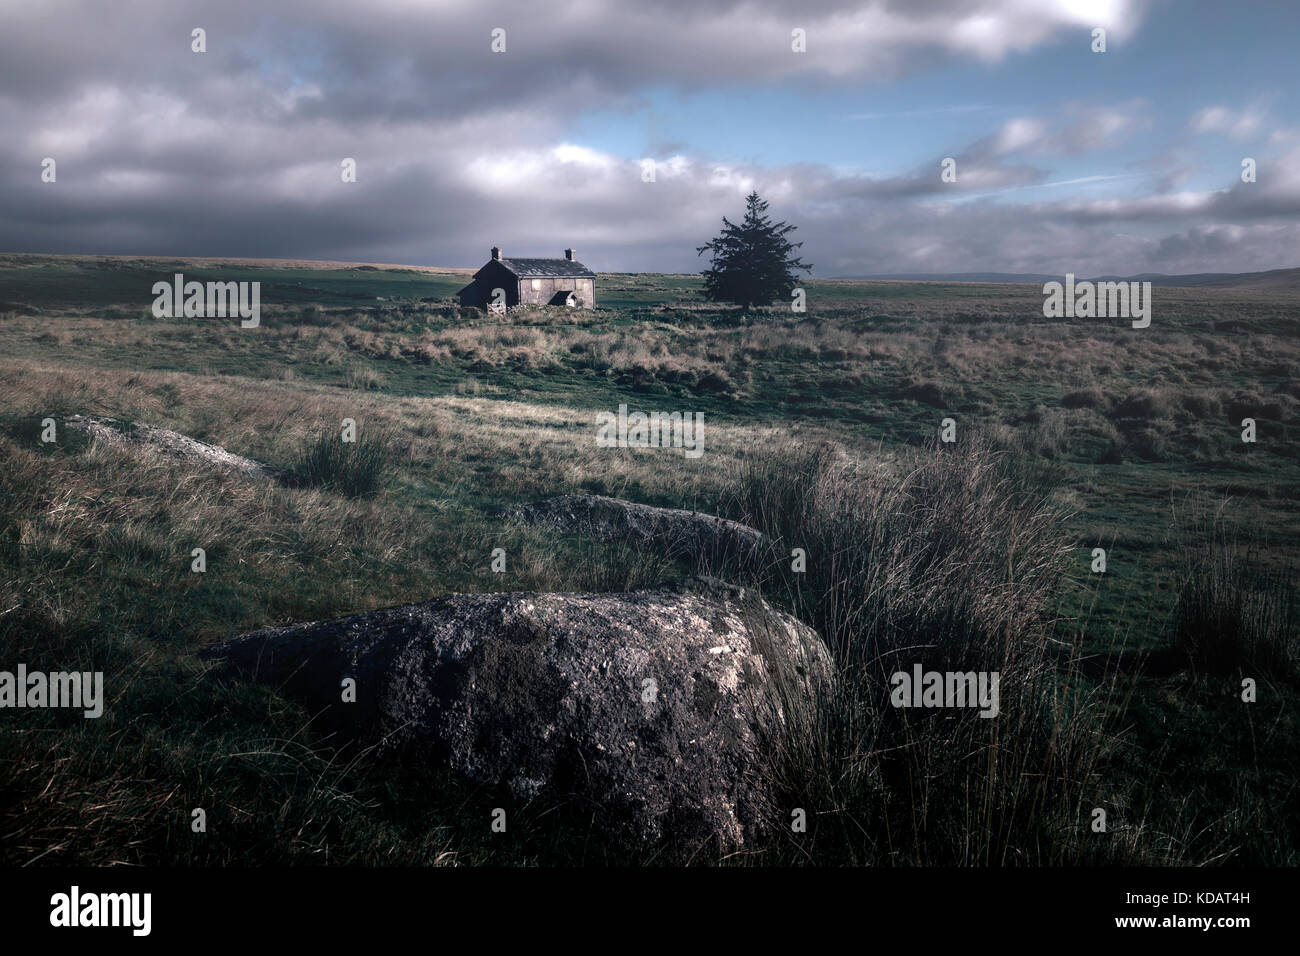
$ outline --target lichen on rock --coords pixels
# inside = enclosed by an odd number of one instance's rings
[[[203,652],[250,678],[276,685],[311,708],[323,723],[408,758],[432,761],[478,783],[508,788],[520,798],[576,796],[593,807],[599,826],[637,841],[670,839],[737,847],[761,820],[767,796],[763,746],[779,733],[791,697],[810,703],[829,690],[833,677],[830,655],[814,631],[742,588],[695,579],[653,590],[600,594],[530,593],[458,595],[325,621],[258,630]],[[339,687],[348,676],[357,682],[357,703],[342,703]]]

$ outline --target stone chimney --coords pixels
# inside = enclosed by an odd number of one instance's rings
[[[491,252],[491,256],[493,260],[501,260],[501,251],[499,247],[492,247]]]
[[[570,261],[574,261],[576,254],[574,248],[569,248],[565,250],[565,256],[566,260]]]

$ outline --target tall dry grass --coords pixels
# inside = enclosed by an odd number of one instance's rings
[[[1200,543],[1189,552],[1189,560],[1181,578],[1169,634],[1170,647],[1197,672],[1212,675],[1241,675],[1293,681],[1300,677],[1300,599],[1294,566],[1265,565],[1260,555],[1243,542],[1221,511],[1193,518],[1193,527],[1183,530],[1186,538]]]
[[[1045,612],[1047,596],[1061,577],[1070,549],[1059,512],[1044,489],[990,442],[976,437],[954,447],[934,447],[919,455],[900,482],[879,481],[828,445],[802,454],[786,448],[754,464],[733,497],[734,515],[774,537],[779,558],[758,584],[825,636],[839,664],[839,682],[830,700],[787,699],[787,733],[770,742],[781,799],[773,808],[772,832],[789,834],[791,808],[803,808],[811,821],[809,838],[778,841],[777,856],[812,862],[996,865],[1068,863],[1130,853],[1118,841],[1087,841],[1087,814],[1101,767],[1112,746],[1101,690],[1079,691],[1073,649],[1053,635],[1065,633]],[[890,675],[917,664],[927,671],[996,672],[1000,675],[1000,712],[986,719],[975,708],[905,709],[892,706]],[[790,549],[806,550],[807,572],[790,571]]]

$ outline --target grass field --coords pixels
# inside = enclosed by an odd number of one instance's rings
[[[0,271],[0,667],[104,670],[109,704],[97,722],[55,711],[0,716],[0,854],[11,864],[484,863],[677,862],[672,852],[603,847],[572,812],[540,802],[519,808],[509,837],[489,833],[487,810],[504,799],[431,772],[330,749],[301,710],[268,691],[224,681],[197,662],[200,647],[255,627],[334,616],[463,591],[618,590],[649,585],[692,570],[625,547],[506,528],[496,508],[578,490],[729,515],[789,540],[825,534],[851,551],[880,512],[941,549],[951,594],[980,606],[1029,582],[974,570],[1015,534],[997,481],[960,500],[952,490],[993,460],[1041,504],[1041,539],[1059,543],[1059,573],[1033,582],[1034,614],[1001,626],[1037,646],[1034,694],[1054,700],[1001,771],[968,768],[960,754],[872,712],[813,734],[829,748],[792,764],[790,787],[822,813],[820,836],[799,849],[779,836],[727,862],[1300,864],[1300,737],[1295,578],[1300,513],[1300,293],[1157,288],[1149,329],[1110,319],[1044,319],[1039,286],[809,280],[807,314],[776,308],[745,316],[701,303],[696,276],[601,275],[595,310],[532,309],[495,317],[453,304],[464,273],[398,267],[3,255]],[[351,417],[375,447],[369,485],[286,488],[254,484],[75,440],[40,443],[41,420],[77,412],[166,427],[262,461],[302,472],[317,443]],[[262,325],[242,330],[237,320],[153,318],[150,287],[176,270],[193,279],[261,281]],[[706,454],[595,447],[596,412],[631,408],[704,413]],[[844,769],[842,735],[930,755],[915,765]],[[780,576],[747,582],[830,635],[826,604]],[[490,552],[500,545],[512,556],[505,575],[489,572]],[[956,448],[935,443],[943,418],[956,421]],[[191,808],[207,809],[209,833],[190,832]],[[194,547],[207,550],[207,573],[190,572]],[[891,491],[919,472],[925,493]],[[1095,807],[1107,809],[1106,833],[1088,827]],[[1257,701],[1242,702],[1242,678],[1257,680]],[[978,528],[951,546],[942,528]],[[1106,549],[1106,574],[1091,572],[1096,547]],[[1243,418],[1256,421],[1257,442],[1242,442]],[[860,576],[882,557],[863,549]]]

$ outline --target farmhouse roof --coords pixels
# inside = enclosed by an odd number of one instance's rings
[[[579,261],[561,258],[502,258],[495,260],[519,278],[546,277],[596,277],[594,273]]]

